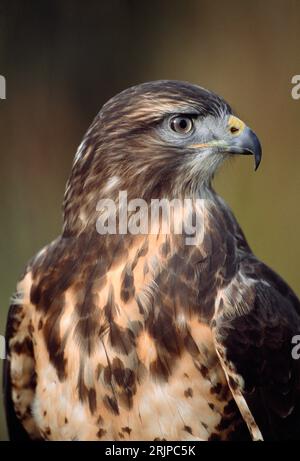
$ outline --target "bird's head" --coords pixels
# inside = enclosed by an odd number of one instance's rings
[[[119,190],[126,190],[131,197],[148,199],[166,196],[179,197],[198,194],[201,188],[209,187],[212,178],[217,169],[226,158],[237,154],[254,155],[256,169],[261,161],[261,148],[259,140],[252,130],[233,114],[229,105],[217,95],[196,85],[177,81],[156,81],[143,84],[127,89],[111,99],[103,106],[86,135],[76,155],[69,184],[69,189],[77,183],[78,200],[83,200],[84,195],[89,195],[91,203],[93,193],[98,199],[104,196],[111,196]]]

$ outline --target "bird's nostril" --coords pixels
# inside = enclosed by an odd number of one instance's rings
[[[239,130],[239,128],[233,126],[230,128],[230,132],[233,134],[237,133]]]

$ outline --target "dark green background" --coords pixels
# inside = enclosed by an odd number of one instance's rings
[[[93,117],[108,98],[126,87],[144,81],[158,79],[179,79],[191,81],[213,90],[226,98],[240,116],[256,131],[262,142],[264,155],[260,169],[254,174],[252,158],[240,158],[224,167],[216,180],[216,187],[231,205],[241,224],[255,253],[284,277],[300,296],[298,261],[300,256],[299,236],[300,148],[300,102],[291,98],[291,77],[300,73],[300,0],[228,0],[142,1],[126,0],[74,2],[54,0],[50,2],[0,1],[0,73],[7,78],[7,100],[0,102],[0,211],[1,215],[0,302],[0,334],[4,334],[5,322],[9,300],[19,274],[28,258],[57,235],[61,226],[61,205],[65,184],[77,146]],[[2,402],[0,408],[0,439],[6,439]]]

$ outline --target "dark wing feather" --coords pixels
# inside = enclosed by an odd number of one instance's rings
[[[223,365],[225,369],[233,387],[239,388],[265,440],[275,440],[300,439],[300,360],[292,359],[292,337],[300,333],[300,302],[292,291],[282,279],[265,265],[259,262],[254,257],[250,256],[242,261],[239,274],[236,278],[234,290],[230,288],[216,317],[215,334],[217,348],[223,356]]]
[[[12,399],[12,392],[10,374],[10,361],[8,357],[7,359],[3,361],[3,386],[4,404],[6,416],[7,427],[9,439],[11,441],[29,441],[31,440],[28,434],[24,428],[19,418],[17,417]],[[7,325],[6,330],[6,340],[7,345],[11,336],[12,328],[12,324],[14,316],[13,314],[15,306],[12,305],[9,310]]]

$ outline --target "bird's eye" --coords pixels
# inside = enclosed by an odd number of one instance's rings
[[[191,117],[185,116],[177,116],[173,118],[172,118],[170,122],[170,125],[171,129],[177,133],[182,134],[186,134],[190,132],[192,130],[193,126],[193,121]]]

